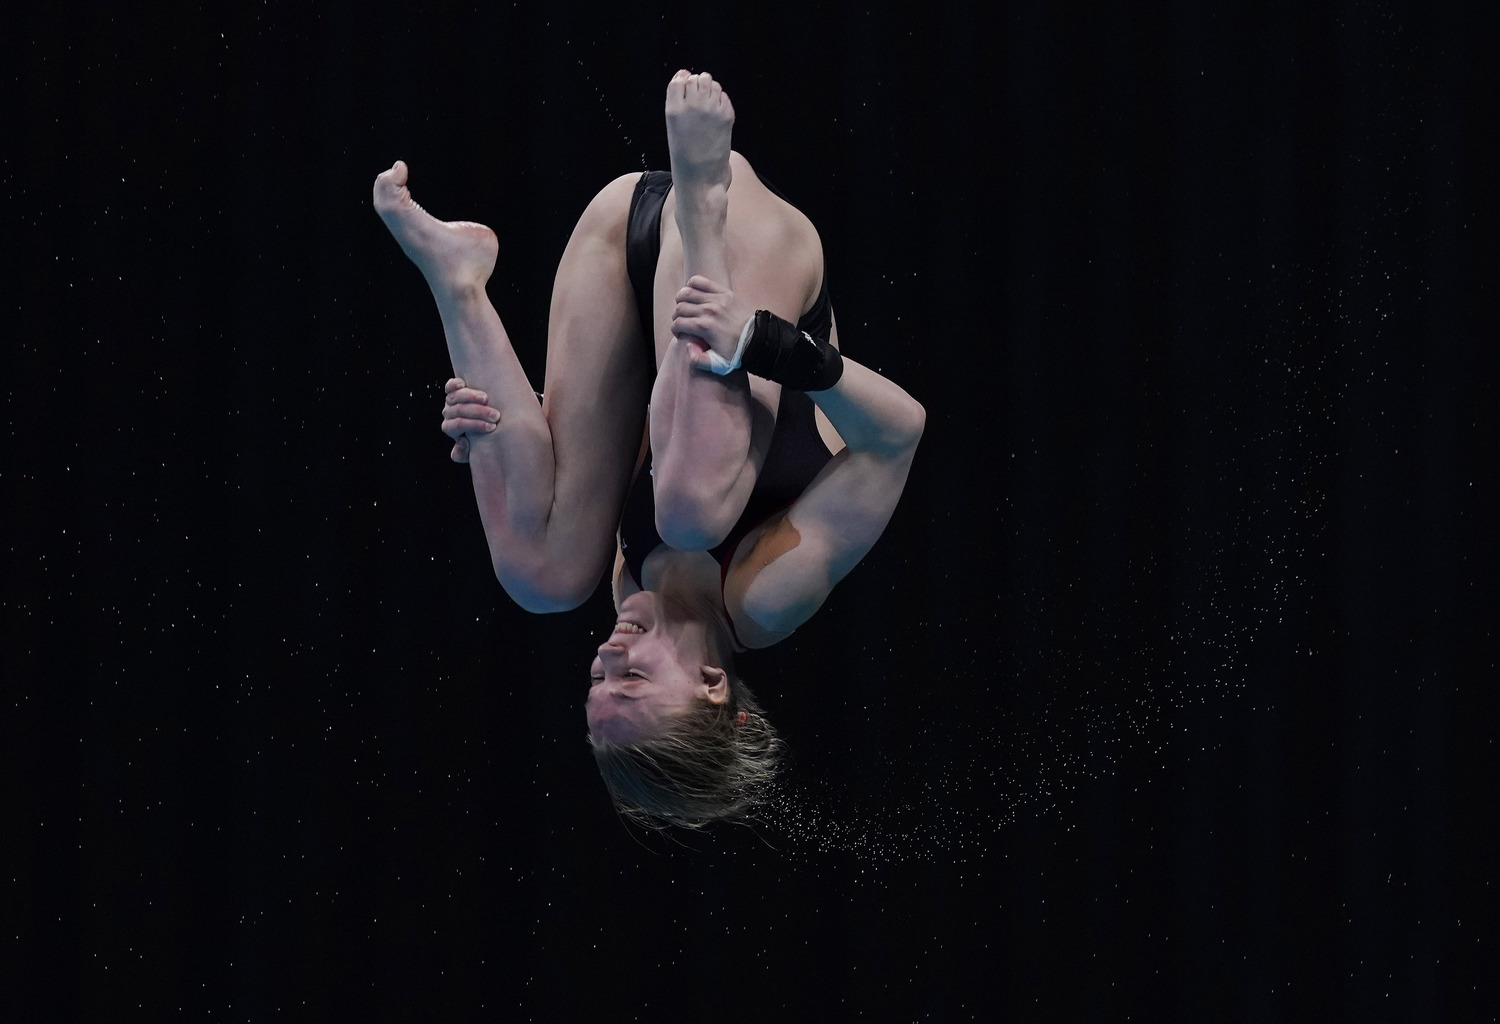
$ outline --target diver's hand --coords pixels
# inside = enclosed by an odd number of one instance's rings
[[[442,414],[442,432],[455,441],[450,457],[455,463],[469,462],[470,435],[481,436],[495,431],[500,418],[499,412],[488,405],[488,397],[484,392],[469,388],[462,378],[451,378],[445,385],[445,402]]]
[[[672,334],[687,343],[691,366],[706,371],[711,367],[708,354],[710,350],[727,360],[733,360],[741,333],[755,311],[736,296],[733,291],[703,276],[693,276],[677,294],[672,323]]]

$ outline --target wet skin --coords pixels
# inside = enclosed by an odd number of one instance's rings
[[[701,699],[720,704],[728,698],[727,679],[723,670],[712,665],[704,625],[675,610],[656,593],[645,591],[631,595],[620,605],[615,626],[599,648],[590,670],[590,687],[586,705],[588,725],[593,738],[621,743],[637,742],[659,734],[663,722],[686,711]]]

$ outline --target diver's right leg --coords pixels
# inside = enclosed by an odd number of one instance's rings
[[[725,227],[729,202],[731,137],[735,114],[730,98],[717,81],[707,74],[692,75],[680,70],[668,84],[665,113],[675,204],[675,220],[683,243],[683,282],[698,274],[732,289],[725,236]]]
[[[405,165],[400,162],[375,180],[375,209],[428,282],[438,306],[456,375],[485,394],[500,418],[495,430],[470,436],[469,464],[495,571],[508,593],[528,611],[555,611],[577,606],[590,595],[613,556],[615,526],[641,435],[650,360],[629,357],[642,349],[628,287],[617,287],[610,274],[616,261],[623,280],[623,239],[631,179],[621,179],[601,192],[580,220],[561,263],[554,292],[548,363],[549,402],[545,413],[483,288],[496,259],[496,236],[481,224],[438,222],[410,199]],[[618,255],[607,254],[613,221],[618,221]],[[591,387],[600,388],[591,403],[581,397]]]
[[[667,544],[680,550],[706,550],[721,542],[744,509],[766,453],[755,450],[757,408],[746,375],[741,371],[721,377],[692,368],[688,345],[708,342],[673,337],[661,356],[651,398],[651,438],[657,531]],[[675,202],[674,218],[682,246],[681,285],[697,274],[711,279],[727,290],[732,287],[725,231],[729,207],[731,140],[735,112],[727,94],[711,76],[679,71],[668,84],[665,111]],[[768,439],[770,430],[764,424],[758,435]],[[773,426],[775,413],[761,413]]]

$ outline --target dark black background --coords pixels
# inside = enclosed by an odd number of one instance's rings
[[[201,5],[135,13],[35,4],[7,16],[4,191],[4,919],[5,1004],[49,1006],[43,1020],[543,1020],[1455,1020],[1494,1019],[1493,963],[1479,929],[1495,912],[1495,858],[1476,838],[1495,813],[1491,718],[1494,539],[1494,223],[1480,214],[1496,105],[1476,6],[1375,3],[979,4],[938,3]],[[666,164],[660,94],[678,66],[714,71],[737,103],[736,145],[820,226],[845,348],[923,400],[930,426],[906,495],[883,542],[794,640],[744,664],[792,746],[791,795],[763,826],[673,839],[629,834],[610,811],[583,739],[584,668],[610,605],[540,619],[517,611],[492,580],[466,479],[436,428],[446,356],[427,290],[369,210],[370,180],[400,156],[429,210],[492,224],[502,241],[491,293],[539,387],[550,278],[578,212],[616,174]]]

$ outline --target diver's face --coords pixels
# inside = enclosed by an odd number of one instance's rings
[[[723,671],[707,664],[708,647],[703,625],[670,610],[668,605],[651,592],[640,592],[623,601],[611,633],[600,646],[590,669],[590,686],[586,707],[588,724],[592,737],[620,743],[634,743],[658,735],[664,722],[689,710],[699,699],[721,704],[729,695]]]

